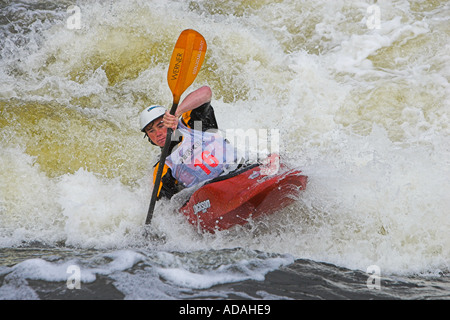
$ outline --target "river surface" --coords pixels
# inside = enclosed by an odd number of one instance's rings
[[[175,1],[171,0],[65,1],[0,1],[0,299],[30,300],[39,299],[250,299],[258,300],[341,299],[450,299],[450,223],[450,142],[449,135],[450,85],[450,5],[448,1],[348,1],[340,0],[300,1]],[[202,69],[187,93],[205,84],[212,88],[212,102],[220,129],[278,133],[275,146],[286,166],[301,169],[309,178],[307,188],[290,207],[235,228],[213,234],[197,232],[176,209],[183,203],[178,199],[158,202],[151,226],[143,231],[151,193],[152,166],[160,151],[143,138],[138,126],[138,114],[152,103],[171,107],[172,96],[167,83],[167,68],[174,44],[182,29],[195,29],[205,37],[208,47]]]

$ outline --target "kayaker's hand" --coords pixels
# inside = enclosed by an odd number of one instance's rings
[[[172,130],[176,130],[178,123],[178,117],[174,116],[176,115],[171,115],[167,110],[165,114],[163,117],[163,123],[167,128],[171,128]]]

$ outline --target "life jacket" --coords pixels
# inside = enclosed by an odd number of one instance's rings
[[[166,159],[166,163],[171,169],[173,177],[180,182],[186,187],[190,187],[204,181],[215,178],[221,174],[226,173],[236,168],[238,156],[235,148],[218,132],[214,130],[202,131],[192,129],[184,125],[182,121],[179,121],[178,129],[175,131],[177,141],[180,135],[183,137],[181,143],[173,149],[171,153]]]

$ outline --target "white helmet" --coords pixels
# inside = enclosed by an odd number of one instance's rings
[[[140,128],[142,132],[145,132],[145,127],[150,123],[156,119],[164,115],[166,111],[167,110],[163,107],[158,105],[152,105],[141,112],[140,117]]]

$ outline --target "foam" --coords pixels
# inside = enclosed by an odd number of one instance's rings
[[[123,248],[136,246],[153,247],[140,237],[150,197],[151,160],[159,153],[143,139],[138,129],[138,114],[147,105],[157,103],[169,106],[172,97],[165,81],[167,64],[174,40],[181,30],[188,27],[199,30],[208,41],[208,54],[196,82],[186,93],[205,83],[213,88],[213,105],[221,128],[280,129],[280,152],[289,166],[301,168],[309,177],[309,186],[294,206],[266,219],[214,235],[199,234],[176,210],[180,203],[175,200],[159,203],[151,226],[167,240],[158,247],[171,251],[214,250],[240,246],[270,252],[287,253],[297,258],[309,258],[364,270],[369,265],[378,263],[384,272],[405,273],[448,271],[449,203],[445,191],[449,189],[448,50],[444,4],[419,14],[412,9],[407,1],[377,1],[381,14],[381,29],[367,29],[367,3],[342,1],[301,3],[294,1],[262,4],[210,2],[183,3],[172,1],[117,1],[110,5],[81,1],[82,29],[70,30],[65,27],[66,11],[62,4],[46,13],[28,25],[11,21],[19,32],[4,39],[0,64],[0,165],[0,246],[7,247],[33,241],[50,244],[62,243],[82,248]],[[188,269],[168,267],[160,274],[180,286],[184,275],[190,279],[184,285],[195,287],[218,283],[213,274],[198,275]],[[45,114],[31,121],[26,114],[34,108]],[[75,115],[70,121],[64,122],[62,115]],[[24,296],[34,296],[32,291],[23,291]],[[84,144],[69,144],[77,139]],[[84,150],[71,150],[73,145]]]

